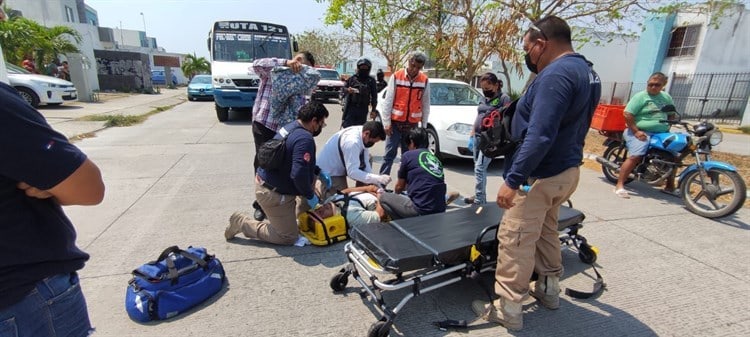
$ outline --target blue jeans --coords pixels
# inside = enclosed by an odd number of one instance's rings
[[[478,136],[475,140],[473,153],[474,163],[474,173],[476,181],[475,184],[475,199],[474,203],[478,204],[482,204],[486,203],[486,193],[487,171],[488,167],[493,159],[491,158],[485,157],[479,149],[477,145],[479,142]]]
[[[86,303],[80,285],[78,277],[76,273],[54,275],[38,282],[29,294],[19,302],[7,308],[0,311],[0,337],[60,337],[64,336],[77,337],[88,336],[93,330],[89,320]]]
[[[394,124],[392,127],[392,134],[386,138],[384,161],[380,169],[380,174],[385,174],[390,175],[393,162],[396,156],[399,146],[401,149],[402,156],[404,152],[408,151],[408,144],[405,144],[404,140],[402,136],[397,127]]]

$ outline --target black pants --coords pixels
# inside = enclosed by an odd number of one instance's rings
[[[342,127],[346,128],[347,127],[357,125],[363,125],[367,121],[369,113],[367,105],[363,106],[357,106],[352,104],[348,104],[344,113],[342,120]]]
[[[418,216],[420,215],[410,198],[403,195],[392,193],[383,193],[380,197],[380,202],[382,206],[391,218],[395,220],[400,219]]]
[[[263,125],[257,122],[253,122],[252,129],[255,147],[254,165],[254,169],[256,173],[259,166],[257,155],[260,146],[269,140],[273,139],[277,133],[274,131],[269,129]]]

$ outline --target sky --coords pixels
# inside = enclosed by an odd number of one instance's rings
[[[327,4],[319,3],[314,0],[85,0],[85,3],[97,11],[100,26],[115,28],[122,24],[122,29],[144,30],[144,18],[147,36],[156,38],[157,44],[168,52],[181,53],[194,53],[209,59],[206,41],[208,32],[215,21],[226,20],[237,20],[260,21],[285,25],[292,34],[299,34],[308,30],[319,29],[330,30],[335,29],[324,25],[323,20]]]

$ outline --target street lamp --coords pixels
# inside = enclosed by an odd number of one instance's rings
[[[143,12],[140,12],[140,14],[142,17],[143,21],[144,33],[146,32],[146,25],[145,16]]]
[[[144,31],[144,43],[146,47],[150,47],[150,43],[149,43],[146,31],[146,25],[145,16],[143,12],[140,12],[141,17],[142,16]]]

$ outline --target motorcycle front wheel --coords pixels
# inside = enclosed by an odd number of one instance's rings
[[[627,148],[619,143],[614,142],[610,144],[604,152],[602,158],[607,160],[617,165],[617,167],[621,167],[623,163],[627,157]],[[617,183],[619,174],[619,171],[615,170],[611,168],[606,165],[602,165],[602,171],[606,179],[612,183]],[[628,177],[625,182],[625,185],[633,181],[633,178]]]
[[[734,213],[742,207],[746,199],[746,184],[738,173],[723,169],[715,168],[707,171],[706,170],[705,179],[701,177],[700,170],[696,170],[686,175],[680,184],[680,194],[687,208],[694,213],[707,218],[717,218],[726,216]]]

